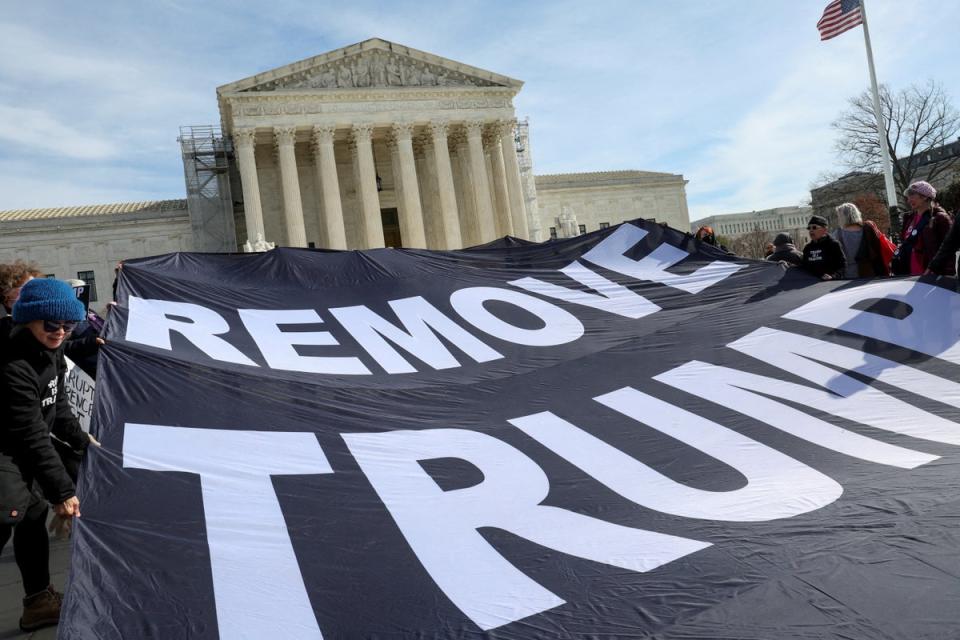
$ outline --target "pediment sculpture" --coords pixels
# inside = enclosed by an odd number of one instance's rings
[[[270,91],[280,89],[317,89],[436,86],[503,86],[496,83],[437,65],[387,51],[377,49],[362,52],[298,73],[252,87],[247,91]]]

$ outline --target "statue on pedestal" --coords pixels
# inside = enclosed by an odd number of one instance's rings
[[[243,253],[262,252],[268,251],[275,248],[275,243],[264,241],[262,234],[258,233],[255,241],[251,244],[249,238],[242,247]]]
[[[558,219],[561,233],[561,237],[566,238],[574,237],[579,235],[579,229],[577,223],[577,219],[571,208],[567,205],[564,205],[561,210],[561,214]]]
[[[266,242],[261,234],[258,233],[256,242],[252,245],[255,252],[263,252],[271,250],[275,248],[275,243],[271,242]]]

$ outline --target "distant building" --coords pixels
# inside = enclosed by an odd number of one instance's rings
[[[883,176],[879,173],[861,172],[851,172],[827,184],[811,189],[811,206],[814,214],[824,217],[830,221],[833,227],[836,222],[835,207],[843,203],[850,202],[866,197],[876,198],[882,203],[886,202]]]
[[[779,233],[789,233],[798,247],[802,246],[809,241],[809,235],[806,230],[806,226],[812,213],[811,207],[801,206],[788,206],[756,211],[715,215],[692,222],[690,227],[693,234],[702,226],[710,226],[716,235],[725,237],[733,240],[757,230],[764,232],[771,241]]]

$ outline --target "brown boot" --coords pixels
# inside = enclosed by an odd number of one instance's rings
[[[20,628],[24,631],[32,631],[44,627],[58,624],[62,599],[62,595],[50,585],[43,591],[23,598],[23,614],[20,620]]]

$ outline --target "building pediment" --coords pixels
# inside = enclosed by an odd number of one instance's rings
[[[376,88],[445,87],[499,87],[517,90],[523,85],[520,81],[391,42],[375,38],[266,72],[220,87],[217,93],[262,93],[313,90],[350,90]]]

